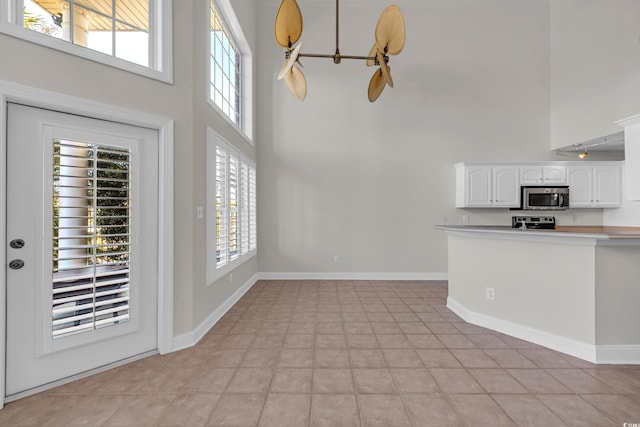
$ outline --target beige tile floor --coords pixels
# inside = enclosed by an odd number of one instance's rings
[[[7,404],[0,414],[0,426],[315,426],[436,426],[498,427],[503,426],[622,426],[626,423],[640,423],[640,367],[596,365],[466,323],[446,308],[447,282],[319,281],[259,281],[195,347],[163,356],[155,356]]]

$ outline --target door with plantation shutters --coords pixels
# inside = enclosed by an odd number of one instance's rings
[[[7,396],[26,394],[44,385],[90,370],[157,349],[157,237],[158,215],[158,131],[13,104],[9,104],[7,133],[7,233],[8,237],[7,312]]]

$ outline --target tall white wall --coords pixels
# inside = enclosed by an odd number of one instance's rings
[[[636,0],[563,0],[550,2],[551,8],[551,147],[556,148],[582,142],[622,131],[614,122],[640,113],[640,101],[637,96],[640,91],[640,3]]]
[[[462,223],[462,215],[470,215],[472,223],[510,223],[512,212],[505,209],[464,211],[454,208],[454,163],[460,161],[505,160],[568,160],[549,151],[549,100],[549,5],[547,1],[513,0],[462,0],[396,1],[404,13],[408,38],[403,52],[389,61],[396,88],[387,88],[375,104],[368,103],[367,85],[374,70],[359,61],[347,60],[336,66],[329,60],[302,58],[309,92],[305,102],[299,103],[275,77],[285,57],[273,38],[273,23],[279,2],[271,0],[258,3],[259,98],[258,141],[259,212],[260,272],[345,273],[435,273],[447,271],[447,242],[444,233],[431,228],[435,223]],[[373,43],[375,26],[379,15],[389,2],[384,0],[341,2],[341,53],[366,56]],[[299,1],[304,19],[303,52],[332,54],[335,47],[335,8],[333,2]],[[577,222],[601,224],[602,210],[575,211]],[[573,222],[573,214],[566,212],[559,222]]]

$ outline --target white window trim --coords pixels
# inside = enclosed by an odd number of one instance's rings
[[[257,247],[244,254],[240,254],[234,259],[229,261],[225,266],[218,268],[215,261],[216,247],[216,200],[215,196],[216,180],[216,147],[220,147],[230,155],[236,156],[241,162],[245,162],[252,168],[256,168],[255,162],[250,159],[234,147],[212,129],[207,127],[207,174],[206,189],[207,199],[206,230],[207,248],[206,252],[207,266],[207,286],[209,286],[217,280],[233,271],[236,268],[257,255]]]
[[[156,42],[151,45],[156,47],[153,56],[154,63],[147,67],[64,41],[23,27],[20,21],[22,14],[21,9],[18,5],[22,0],[0,0],[0,33],[57,50],[126,71],[168,83],[173,83],[173,51],[172,8],[173,0],[159,0],[159,7],[155,8],[157,18],[155,23],[150,23],[150,30],[149,34]]]
[[[241,107],[240,116],[241,124],[240,128],[219,108],[211,98],[210,93],[210,82],[211,70],[209,57],[211,53],[211,45],[209,33],[210,23],[210,0],[206,0],[206,14],[205,12],[207,33],[206,42],[206,73],[205,92],[208,105],[218,114],[250,145],[254,145],[253,138],[253,57],[251,49],[233,9],[230,0],[214,0],[218,10],[222,15],[233,38],[235,43],[241,54],[240,69],[242,81],[241,92]]]

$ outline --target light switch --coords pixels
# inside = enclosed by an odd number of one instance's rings
[[[203,207],[199,206],[197,207],[196,208],[196,218],[199,219],[203,219],[204,217],[204,211]]]

